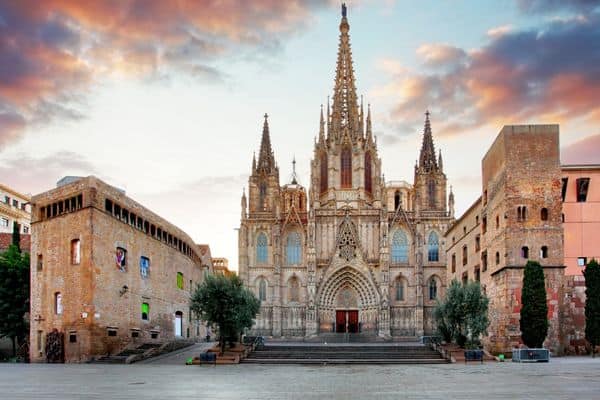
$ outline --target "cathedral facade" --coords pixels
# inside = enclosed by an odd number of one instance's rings
[[[268,120],[265,116],[259,155],[253,159],[247,194],[242,195],[239,237],[239,275],[261,300],[261,310],[252,329],[254,334],[278,337],[311,337],[326,333],[354,333],[385,337],[413,337],[433,333],[433,308],[437,298],[442,296],[446,283],[446,268],[444,234],[454,220],[452,192],[448,195],[441,154],[436,155],[429,116],[426,112],[422,144],[412,183],[384,180],[377,142],[372,133],[370,106],[365,113],[356,91],[347,15],[343,8],[333,98],[321,111],[318,138],[315,144],[308,191],[293,178],[289,184],[280,185],[279,172],[271,145]]]

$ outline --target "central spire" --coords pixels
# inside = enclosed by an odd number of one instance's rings
[[[422,170],[427,171],[432,171],[438,169],[438,165],[436,161],[436,156],[433,142],[431,126],[430,121],[430,112],[427,110],[425,114],[426,117],[425,122],[421,152],[420,153],[419,166]],[[441,152],[440,154],[440,161],[441,159]]]
[[[273,152],[271,146],[269,130],[268,119],[268,114],[264,113],[264,120],[262,137],[257,169],[267,174],[274,173],[276,168]]]
[[[359,135],[359,115],[351,48],[350,43],[349,31],[350,27],[347,20],[347,9],[344,2],[342,5],[342,19],[339,27],[340,31],[340,36],[333,98],[332,127],[334,135],[341,136],[346,129],[352,138]]]

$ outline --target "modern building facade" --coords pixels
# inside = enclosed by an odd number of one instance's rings
[[[244,192],[241,202],[241,223],[239,233],[239,274],[246,285],[254,290],[263,303],[253,333],[278,337],[309,337],[331,332],[344,332],[385,337],[400,336],[414,337],[434,332],[432,310],[437,298],[443,295],[446,279],[446,264],[443,234],[453,221],[453,194],[448,195],[441,154],[435,152],[429,113],[426,113],[423,141],[418,163],[414,166],[414,183],[384,181],[377,143],[373,135],[370,107],[365,110],[356,90],[347,16],[344,7],[340,27],[339,46],[332,103],[321,109],[320,120],[311,167],[309,188],[300,185],[295,176],[286,185],[280,186],[279,171],[271,145],[267,114],[264,121],[259,157],[253,159],[247,197]]]
[[[22,194],[6,185],[0,184],[0,251],[5,251],[12,242],[12,234],[14,227],[14,223],[18,224],[18,228],[21,234],[21,248],[29,251],[30,242],[31,216],[30,196]]]
[[[92,176],[63,182],[61,186],[32,197],[31,300],[30,356],[33,362],[45,360],[45,337],[54,329],[64,333],[64,354],[66,362],[83,362],[95,357],[117,353],[128,346],[149,342],[157,343],[178,338],[203,338],[206,333],[204,325],[193,317],[189,310],[189,296],[196,284],[202,281],[205,273],[212,271],[210,253],[203,259],[199,248],[187,234],[125,195],[122,191]]]

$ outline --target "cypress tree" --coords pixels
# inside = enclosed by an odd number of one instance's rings
[[[19,252],[21,251],[20,246],[20,227],[16,220],[13,224],[12,240],[12,244],[16,246]]]
[[[592,259],[587,265],[584,271],[585,282],[586,284],[586,297],[585,314],[586,320],[585,335],[587,340],[592,347],[592,356],[595,357],[595,347],[600,344],[600,266],[596,260]]]
[[[548,309],[546,299],[545,281],[542,267],[537,261],[528,261],[525,267],[523,281],[521,301],[522,305],[520,313],[520,322],[521,336],[524,343],[531,348],[541,348],[547,335],[548,327],[548,321],[547,317]]]

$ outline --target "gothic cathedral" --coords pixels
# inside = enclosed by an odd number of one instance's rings
[[[293,178],[290,183],[280,186],[279,171],[271,145],[267,114],[265,118],[258,161],[254,158],[248,186],[248,197],[243,193],[241,204],[241,224],[239,232],[239,273],[242,280],[261,299],[261,308],[252,333],[276,337],[312,337],[328,333],[351,333],[384,337],[412,337],[433,333],[433,305],[444,290],[446,265],[443,234],[454,220],[452,192],[447,197],[446,178],[443,169],[441,151],[436,158],[429,116],[427,112],[419,160],[415,166],[413,185],[403,181],[384,182],[377,145],[372,133],[370,107],[365,115],[362,102],[357,98],[348,24],[345,6],[342,12],[334,91],[331,104],[327,103],[325,116],[321,107],[319,131],[311,164],[310,187],[308,191]]]

